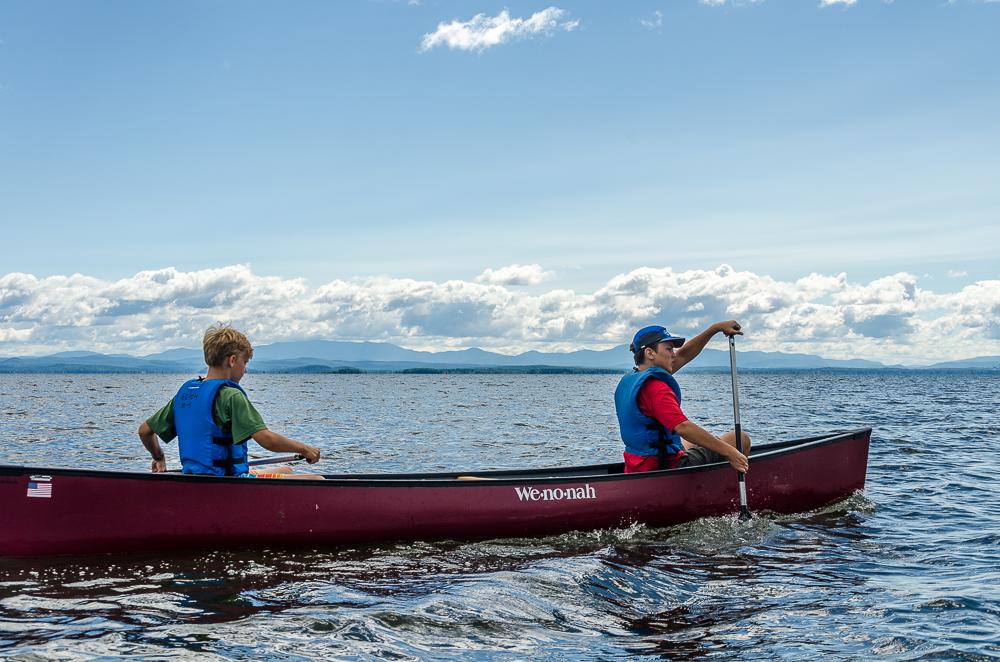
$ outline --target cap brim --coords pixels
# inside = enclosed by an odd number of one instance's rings
[[[652,347],[662,342],[670,343],[675,348],[680,348],[685,342],[685,338],[669,336],[671,337],[662,338],[640,345],[642,349],[649,347]]]

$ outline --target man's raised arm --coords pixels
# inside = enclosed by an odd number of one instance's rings
[[[673,372],[675,373],[701,353],[711,338],[717,333],[722,332],[727,336],[736,335],[742,335],[741,326],[736,320],[729,320],[715,323],[702,332],[686,341],[684,345],[676,351],[676,357],[674,361]]]

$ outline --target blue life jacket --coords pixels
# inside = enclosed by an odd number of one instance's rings
[[[248,472],[248,454],[246,440],[234,444],[232,435],[224,431],[216,424],[213,414],[214,401],[223,386],[235,388],[246,394],[236,381],[221,379],[206,379],[196,378],[183,383],[173,401],[174,423],[178,438],[180,456],[184,473],[223,476],[239,475]]]
[[[671,374],[659,367],[652,367],[645,370],[632,372],[622,378],[615,392],[615,405],[620,428],[620,433],[627,452],[640,456],[659,456],[661,467],[666,469],[666,460],[680,452],[683,448],[680,435],[672,430],[668,430],[655,418],[644,415],[639,408],[637,400],[641,388],[648,379],[656,379],[668,385],[676,395],[679,405],[681,401],[681,389]]]

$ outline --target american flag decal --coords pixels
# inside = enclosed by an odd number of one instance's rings
[[[32,475],[29,480],[26,497],[47,498],[51,498],[52,494],[52,484],[50,476]]]

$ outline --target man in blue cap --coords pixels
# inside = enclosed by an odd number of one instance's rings
[[[673,336],[662,326],[647,326],[636,333],[630,346],[636,366],[634,372],[622,378],[615,392],[615,406],[624,445],[625,473],[659,470],[715,462],[728,461],[739,473],[748,471],[748,458],[737,449],[735,431],[730,431],[718,438],[686,418],[680,406],[681,389],[672,375],[696,357],[715,334],[721,332],[728,336],[742,334],[740,324],[734,320],[715,323],[686,343],[684,338]],[[744,431],[742,445],[745,453],[749,453],[751,440]]]

